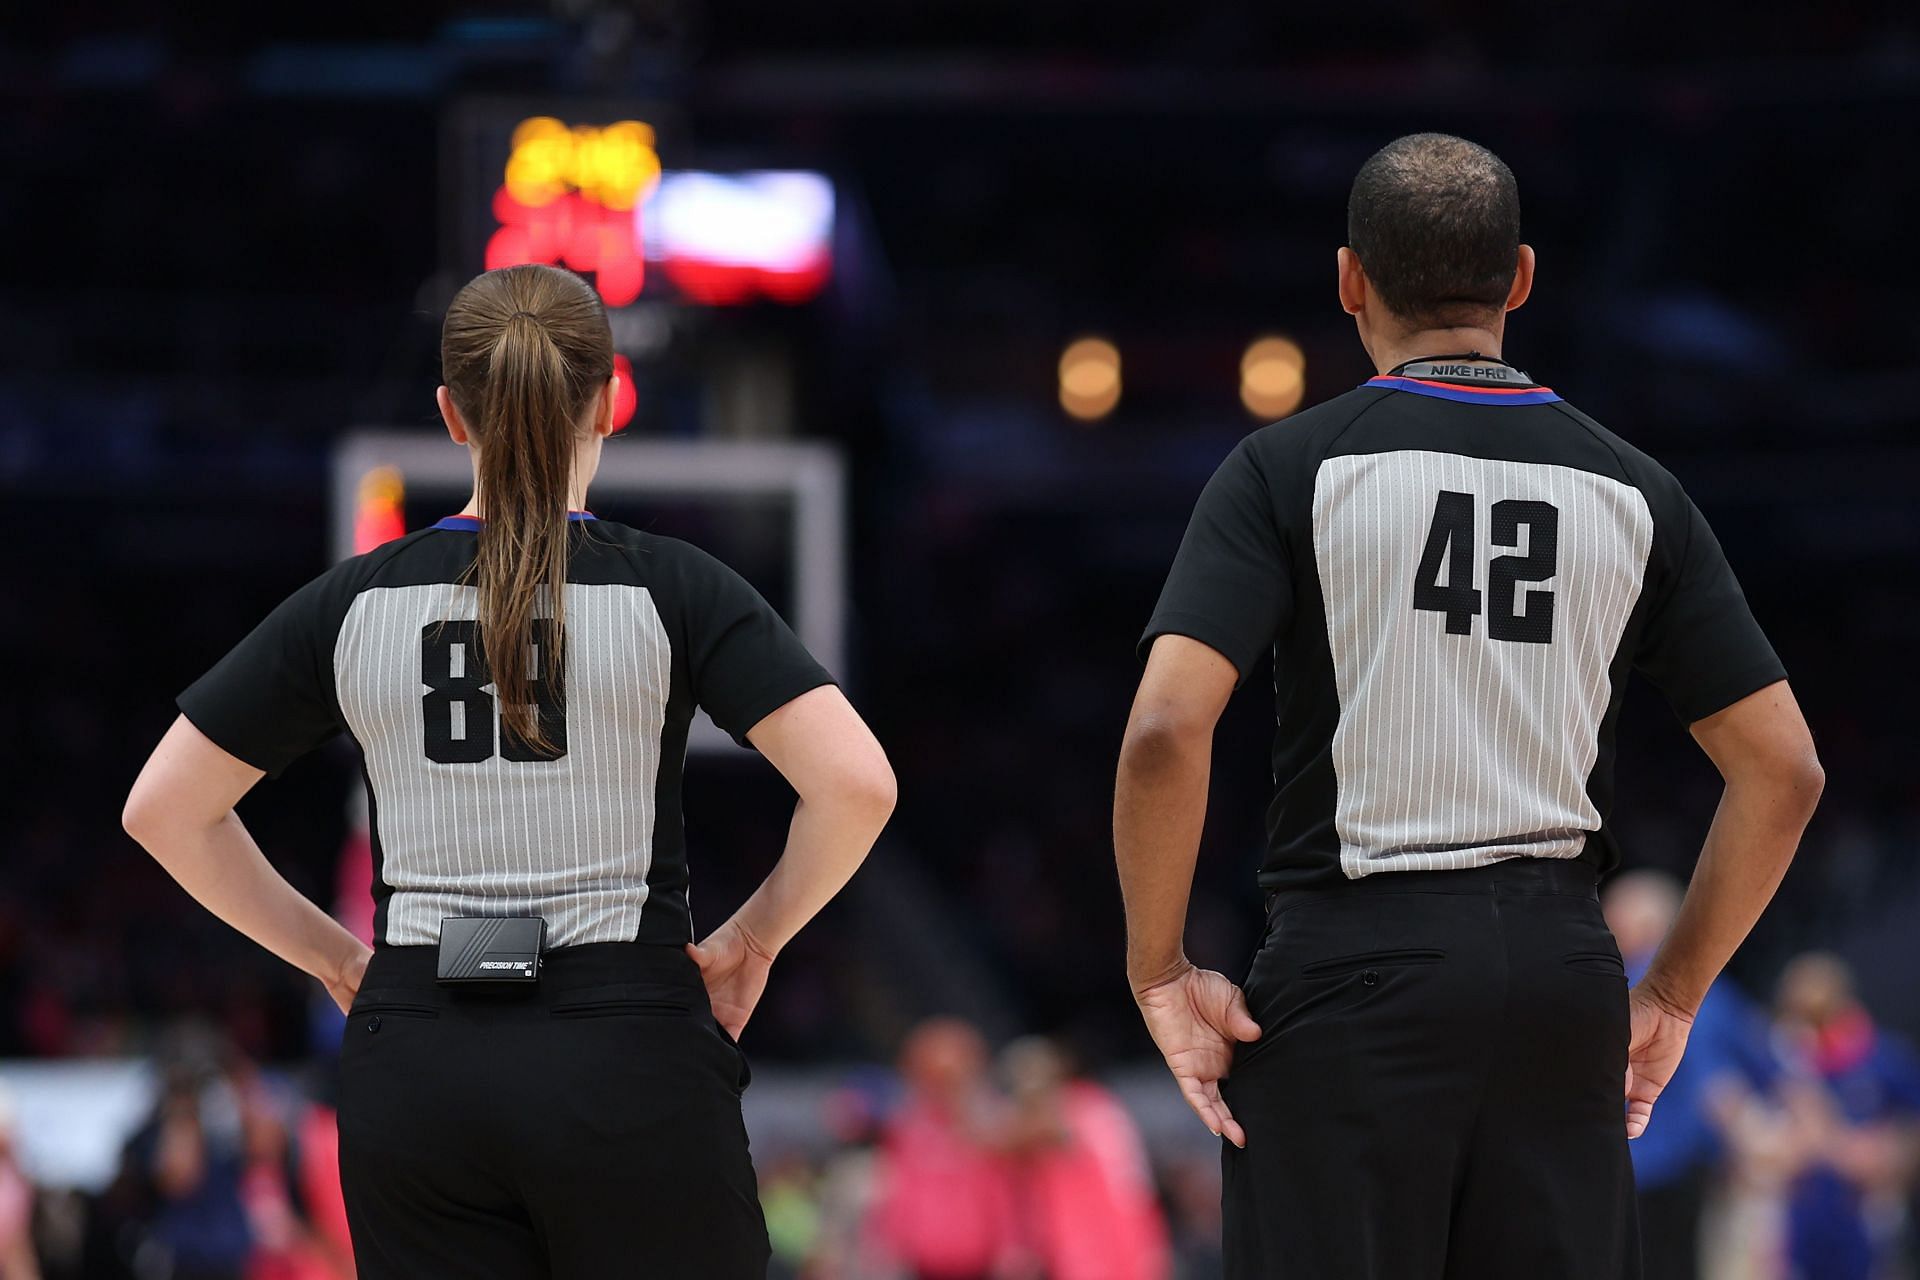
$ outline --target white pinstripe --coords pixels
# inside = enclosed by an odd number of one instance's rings
[[[1607,477],[1572,468],[1409,450],[1327,459],[1316,476],[1312,530],[1320,580],[1347,588],[1326,600],[1328,635],[1341,711],[1333,752],[1337,784],[1336,822],[1343,871],[1353,879],[1382,870],[1475,867],[1514,856],[1576,857],[1600,819],[1585,791],[1611,689],[1608,669],[1638,595],[1652,536],[1652,515],[1638,489]],[[1491,506],[1505,499],[1547,500],[1560,511],[1556,576],[1542,583],[1518,583],[1517,611],[1534,592],[1551,591],[1555,598],[1554,640],[1550,645],[1493,640],[1487,632],[1488,564],[1494,554],[1528,554],[1536,531],[1523,524],[1525,547],[1491,547]],[[1475,494],[1474,586],[1483,593],[1470,635],[1448,635],[1441,615],[1412,609],[1412,584],[1440,490]]]
[[[425,757],[419,635],[430,621],[472,619],[475,607],[472,588],[437,584],[367,590],[354,600],[335,644],[334,665],[342,712],[365,753],[377,807],[384,879],[391,887],[386,940],[401,945],[433,943],[444,916],[533,910],[547,918],[550,945],[633,939],[646,903],[655,819],[654,798],[671,672],[671,644],[648,590],[633,586],[568,584],[567,754],[556,761],[514,762],[503,759],[497,724],[493,757],[470,765],[434,763]]]

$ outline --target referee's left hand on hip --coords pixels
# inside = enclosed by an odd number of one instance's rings
[[[766,988],[773,956],[769,950],[757,943],[743,926],[731,918],[699,944],[687,944],[687,951],[698,966],[709,995],[714,1017],[731,1037],[737,1041]]]
[[[1246,1133],[1234,1119],[1220,1093],[1219,1082],[1229,1073],[1236,1043],[1257,1041],[1263,1032],[1250,1013],[1242,990],[1219,972],[1188,967],[1176,975],[1135,991],[1135,997],[1150,1033],[1180,1087],[1183,1096],[1209,1130],[1242,1148],[1246,1145]]]

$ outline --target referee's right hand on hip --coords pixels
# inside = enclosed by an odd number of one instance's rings
[[[1676,1070],[1686,1046],[1693,1021],[1643,986],[1635,988],[1630,995],[1631,1030],[1625,1088],[1627,1137],[1636,1139],[1646,1130],[1655,1101]]]
[[[1177,1082],[1183,1096],[1210,1131],[1244,1148],[1247,1138],[1220,1095],[1219,1081],[1229,1073],[1236,1043],[1257,1041],[1263,1032],[1250,1013],[1242,990],[1221,973],[1188,966],[1176,975],[1135,990],[1135,998],[1150,1033]]]

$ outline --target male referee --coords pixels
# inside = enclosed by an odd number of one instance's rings
[[[1343,1279],[1614,1280],[1641,1274],[1626,1138],[1639,1134],[1684,1048],[1692,1012],[1777,888],[1824,781],[1806,724],[1712,532],[1670,473],[1501,358],[1505,314],[1524,303],[1535,277],[1512,172],[1488,150],[1454,137],[1423,133],[1397,140],[1366,161],[1353,185],[1337,290],[1380,377],[1242,441],[1204,489],[1143,642],[1147,662],[1118,765],[1114,837],[1129,927],[1128,974],[1146,1022],[1186,1098],[1223,1145],[1227,1276]],[[1595,899],[1596,877],[1618,860],[1608,833],[1614,727],[1629,667],[1654,681],[1726,782],[1678,923],[1632,992]],[[1268,927],[1243,990],[1184,958],[1183,927],[1208,790],[1212,730],[1230,694],[1270,649],[1276,676],[1275,794],[1260,884],[1267,893]]]

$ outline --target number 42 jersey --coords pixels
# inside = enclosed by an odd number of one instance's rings
[[[457,516],[339,564],[290,597],[178,700],[186,718],[228,753],[272,775],[344,728],[362,748],[370,803],[377,940],[396,945],[435,944],[445,916],[541,915],[552,947],[604,941],[686,942],[691,936],[680,788],[688,729],[696,705],[739,740],[768,713],[831,679],[754,589],[723,563],[685,543],[575,513],[565,593],[564,698],[543,677],[553,627],[538,619],[529,638],[533,695],[552,750],[537,750],[504,729],[476,620],[476,589],[466,584],[481,522]]]
[[[1244,680],[1263,651],[1273,651],[1277,716],[1264,888],[1298,887],[1385,872],[1469,868],[1519,856],[1587,859],[1603,872],[1617,860],[1604,825],[1611,800],[1613,733],[1629,669],[1648,675],[1685,723],[1706,717],[1785,676],[1704,519],[1668,471],[1512,367],[1422,361],[1251,435],[1227,458],[1202,493],[1141,646],[1143,656],[1160,634],[1188,635],[1228,657]]]

